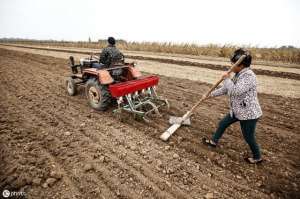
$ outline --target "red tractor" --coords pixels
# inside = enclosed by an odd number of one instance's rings
[[[159,97],[156,92],[156,87],[159,81],[159,77],[151,75],[149,76],[143,76],[137,68],[136,68],[134,63],[125,63],[124,60],[119,63],[114,63],[101,69],[93,68],[91,67],[93,63],[99,63],[98,59],[91,55],[89,58],[80,59],[80,63],[76,65],[73,56],[70,57],[70,66],[73,74],[67,79],[66,83],[68,94],[72,96],[76,94],[78,86],[82,85],[85,86],[85,93],[89,104],[93,109],[100,110],[104,110],[103,108],[108,99],[112,101],[116,101],[118,107],[112,111],[120,116],[122,111],[130,112],[137,118],[141,118],[147,121],[150,114],[155,114],[160,115],[159,108],[165,106],[168,110],[169,106],[168,101]]]

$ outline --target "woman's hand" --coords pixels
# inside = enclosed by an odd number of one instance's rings
[[[224,81],[225,79],[230,77],[230,72],[225,72],[221,77]]]

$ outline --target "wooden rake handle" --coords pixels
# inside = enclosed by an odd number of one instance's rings
[[[200,99],[188,112],[188,114],[185,114],[185,118],[184,116],[183,121],[185,121],[185,119],[189,118],[194,110],[204,101],[204,99]],[[240,65],[242,61],[246,58],[247,55],[242,55],[239,59],[231,68],[228,72],[229,73],[231,73],[235,67]],[[223,82],[223,79],[222,78],[220,79],[212,86],[208,92],[206,92],[205,96],[208,97],[213,90],[222,82]]]

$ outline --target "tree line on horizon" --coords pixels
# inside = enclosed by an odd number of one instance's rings
[[[300,64],[300,48],[290,45],[286,45],[278,47],[270,47],[246,46],[239,46],[228,44],[222,45],[212,44],[202,45],[186,43],[182,43],[178,44],[170,42],[143,42],[127,41],[122,39],[117,41],[117,45],[121,50],[141,51],[158,52],[162,53],[183,54],[200,56],[225,57],[229,57],[236,48],[242,47],[248,49],[256,60],[269,61],[278,61],[282,62]],[[0,42],[5,43],[31,44],[38,45],[43,45],[65,47],[93,48],[104,48],[107,44],[107,39],[100,39],[97,41],[92,41],[90,36],[87,41],[76,41],[54,40],[50,39],[46,40],[31,39],[13,38],[0,38]]]

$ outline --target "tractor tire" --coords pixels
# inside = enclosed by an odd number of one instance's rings
[[[94,78],[92,78],[87,81],[85,90],[89,105],[94,109],[97,110],[104,111],[108,109],[111,103],[111,100],[112,98],[108,89],[108,86],[106,85],[102,85]]]
[[[72,96],[76,95],[77,91],[77,86],[74,79],[71,77],[69,77],[66,81],[66,85],[68,94],[71,96]]]

